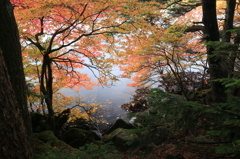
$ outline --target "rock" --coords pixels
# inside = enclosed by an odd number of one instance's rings
[[[52,148],[49,144],[45,143],[39,139],[38,138],[34,138],[34,145],[35,153],[37,154],[46,153],[50,151],[51,149],[52,151]]]
[[[124,151],[130,148],[132,146],[130,145],[126,145],[127,141],[133,140],[135,136],[133,135],[129,135],[131,134],[127,133],[127,129],[119,128],[117,128],[117,129],[108,134],[104,136],[102,140],[105,142],[109,142],[112,141],[116,147]]]
[[[122,119],[118,119],[115,123],[115,124],[110,127],[105,134],[108,134],[119,128],[128,129],[134,129],[135,127],[131,124]]]
[[[102,135],[100,131],[98,130],[89,130],[91,131],[93,135],[95,140],[101,140],[102,139]]]
[[[51,145],[57,142],[58,140],[54,135],[52,131],[43,131],[43,132],[35,134],[35,136],[38,136],[36,137],[45,143],[47,143]]]
[[[33,135],[34,141],[34,146],[36,154],[44,153],[48,152],[54,148],[64,148],[70,150],[68,151],[75,150],[75,149],[71,147],[67,144],[64,142],[60,140],[55,136],[54,135],[52,131],[43,131],[45,132],[38,133],[34,133],[34,137]]]
[[[86,130],[75,128],[71,128],[70,130],[66,132],[63,136],[63,141],[64,141],[71,146],[75,148],[78,148],[83,146],[87,143],[90,143],[94,141],[94,137],[92,133],[92,132]]]
[[[137,118],[138,117],[132,117],[129,121],[130,124],[134,124],[134,123]]]
[[[92,132],[93,135],[95,140],[101,140],[102,136],[101,131],[100,133],[99,127],[95,124],[86,120],[87,119],[79,118],[74,121],[68,124],[67,129],[70,129],[68,130],[75,128],[76,128],[89,131]]]

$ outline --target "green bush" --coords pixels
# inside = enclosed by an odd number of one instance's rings
[[[176,146],[189,145],[194,144],[194,146],[189,146],[189,151],[194,148],[199,151],[205,151],[201,148],[205,146],[210,154],[211,155],[219,155],[227,157],[232,155],[235,157],[240,155],[240,109],[239,105],[240,101],[240,97],[230,97],[226,103],[217,103],[210,105],[204,105],[197,102],[186,101],[178,95],[166,93],[159,89],[152,89],[148,99],[150,108],[148,111],[141,114],[129,114],[129,116],[136,116],[135,124],[140,126],[136,129],[129,130],[129,133],[136,134],[137,136],[135,140],[129,141],[129,144],[137,143],[135,148],[138,150],[147,150],[146,145],[160,145],[164,143],[174,144]],[[196,150],[193,151],[195,154]],[[215,154],[214,153],[215,148]]]
[[[199,119],[199,115],[198,111],[201,105],[196,102],[188,102],[179,96],[173,94],[169,94],[164,92],[160,89],[152,89],[148,99],[150,110],[141,114],[131,114],[128,116],[136,116],[137,118],[135,121],[136,124],[139,125],[138,129],[129,130],[130,133],[138,134],[137,140],[141,140],[137,143],[148,144],[151,142],[158,145],[165,141],[168,141],[173,134],[174,131],[179,130],[186,132],[193,128],[197,123]],[[137,141],[132,141],[135,142]]]

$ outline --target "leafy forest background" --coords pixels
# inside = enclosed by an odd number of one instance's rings
[[[134,139],[128,142],[132,153],[119,151],[126,157],[140,157],[146,155],[151,157],[164,158],[174,157],[183,158],[240,158],[239,113],[240,88],[239,69],[239,51],[240,37],[239,20],[240,16],[239,3],[235,0],[218,1],[214,0],[190,0],[80,0],[10,0],[1,0],[0,5],[0,97],[0,126],[2,130],[0,134],[0,156],[7,158],[34,158],[34,126],[31,122],[37,114],[44,118],[45,124],[44,130],[49,130],[60,139],[62,126],[66,123],[82,118],[89,119],[89,115],[97,113],[99,105],[87,105],[81,102],[79,98],[67,97],[58,90],[65,88],[78,90],[83,87],[90,90],[93,86],[109,86],[121,78],[131,78],[133,82],[128,85],[137,89],[134,99],[144,101],[144,109],[133,111],[128,115],[136,117],[136,127],[128,132]],[[87,74],[80,71],[84,68],[88,68],[98,80],[96,84]],[[114,75],[112,69],[117,66],[123,73],[119,76]],[[93,151],[99,154],[98,150],[109,149],[106,145],[101,149],[99,145]],[[90,144],[86,152],[90,151],[95,145]],[[73,103],[76,105],[70,109],[65,107]]]

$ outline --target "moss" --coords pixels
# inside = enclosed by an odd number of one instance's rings
[[[73,148],[64,142],[60,140],[55,136],[54,135],[52,131],[45,131],[40,133],[36,133],[32,136],[34,136],[35,149],[36,153],[45,153],[53,149],[53,148],[66,149],[70,151],[74,150],[74,148]]]
[[[110,133],[104,136],[102,140],[105,142],[107,142],[113,140],[114,137],[120,133],[121,133],[126,129],[119,128]]]
[[[103,139],[104,142],[107,142],[112,141],[116,147],[121,149],[122,150],[126,150],[130,147],[132,146],[130,145],[126,145],[127,142],[134,139],[135,136],[133,135],[129,135],[131,134],[127,133],[127,129],[119,128],[115,130],[109,134],[104,136]]]
[[[42,153],[46,153],[52,150],[52,147],[48,144],[44,143],[44,142],[37,138],[34,138],[34,143],[35,153],[38,154]]]
[[[54,135],[52,131],[46,131],[42,132],[38,134],[38,138],[44,142],[50,144],[51,145],[57,142],[58,142],[58,140]]]

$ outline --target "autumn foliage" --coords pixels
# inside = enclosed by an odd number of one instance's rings
[[[112,82],[117,81],[118,77],[112,73],[113,66],[118,66],[122,72],[121,78],[131,78],[133,82],[127,85],[133,87],[147,89],[153,87],[161,88],[152,90],[152,103],[148,101],[148,97],[141,103],[148,106],[143,110],[151,108],[150,112],[145,112],[138,116],[139,122],[143,125],[140,129],[134,130],[145,147],[146,138],[152,134],[153,140],[158,140],[162,134],[163,139],[157,143],[164,142],[158,149],[162,155],[168,155],[175,150],[175,152],[186,158],[197,157],[196,153],[189,152],[185,146],[181,147],[185,154],[173,148],[171,144],[180,141],[207,149],[198,145],[200,141],[212,145],[211,152],[206,153],[216,157],[212,150],[216,149],[217,154],[226,153],[225,157],[231,156],[238,151],[237,147],[230,149],[215,147],[218,139],[223,145],[228,142],[238,146],[239,140],[238,132],[230,130],[238,126],[239,114],[235,113],[238,99],[231,96],[240,97],[239,70],[239,46],[240,42],[239,15],[239,7],[235,0],[221,1],[213,0],[191,1],[165,0],[161,1],[137,0],[12,0],[16,19],[19,27],[22,49],[23,61],[28,89],[28,100],[30,109],[41,113],[46,117],[52,131],[56,131],[56,114],[61,114],[66,105],[70,105],[78,100],[72,97],[68,97],[60,93],[61,88],[74,88],[77,92],[81,88],[92,89],[93,86],[108,86]],[[88,68],[99,81],[95,84],[82,69]],[[73,113],[77,114],[81,111],[74,108]],[[138,95],[135,99],[141,101]],[[76,106],[82,105],[79,101]],[[163,130],[167,135],[163,135]]]
[[[155,2],[143,3],[136,1],[128,0],[121,1],[117,0],[106,1],[102,0],[97,1],[93,0],[74,1],[66,0],[36,0],[32,1],[28,0],[12,0],[15,10],[15,16],[19,26],[22,49],[24,60],[25,74],[31,87],[31,91],[38,94],[30,97],[29,96],[30,104],[45,114],[46,110],[49,117],[50,123],[54,130],[54,107],[58,106],[56,97],[60,94],[58,90],[62,88],[73,88],[77,90],[82,87],[90,90],[92,86],[107,85],[109,80],[117,81],[117,78],[111,72],[112,64],[117,59],[113,56],[126,49],[130,45],[128,39],[132,39],[136,38],[143,33],[147,35],[148,31],[147,27],[152,25],[149,23],[150,17],[157,17],[160,13],[157,9],[161,5]],[[99,83],[93,83],[86,73],[81,73],[81,68],[87,68],[91,70],[94,75],[98,78]],[[65,100],[64,104],[68,105],[71,100],[61,95]]]

